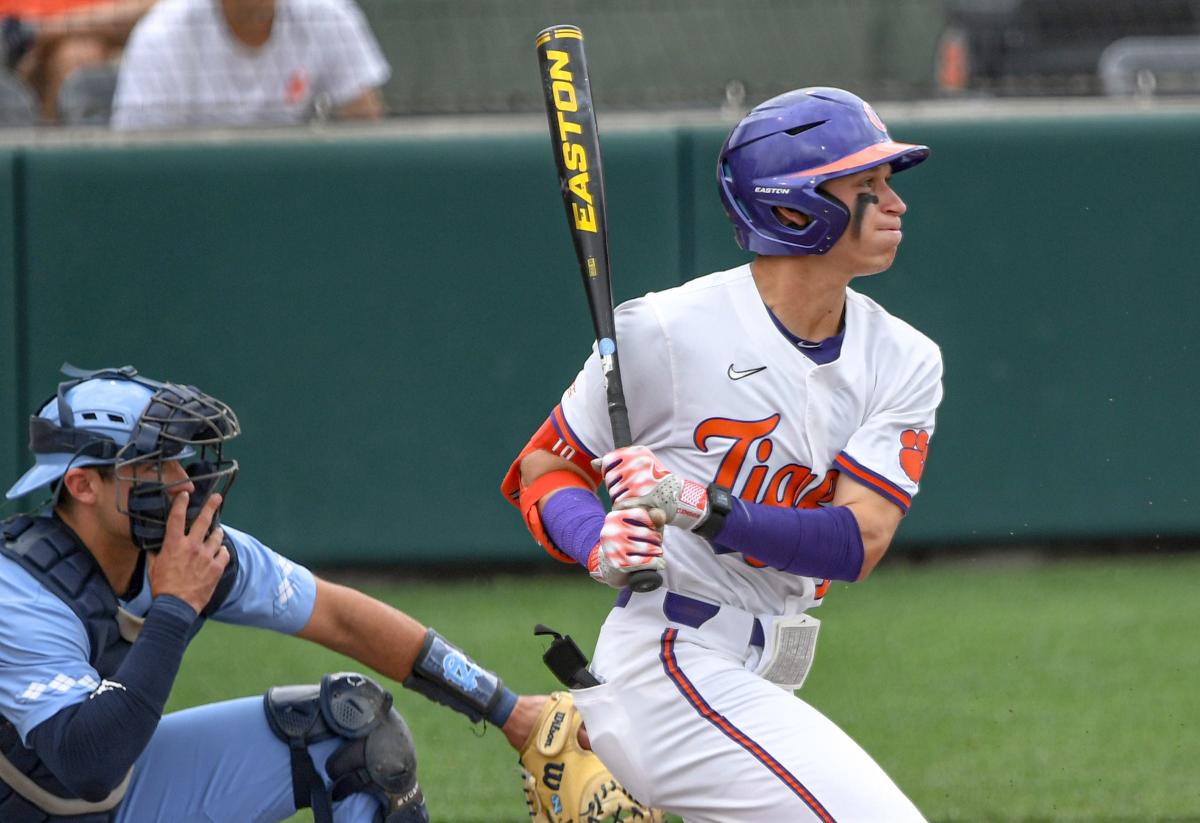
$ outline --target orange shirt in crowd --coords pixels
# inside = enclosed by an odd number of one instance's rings
[[[85,7],[110,4],[113,0],[0,0],[0,17],[12,15],[28,19],[35,19],[55,16],[65,12]]]

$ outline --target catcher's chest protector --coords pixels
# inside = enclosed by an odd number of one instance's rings
[[[105,679],[120,667],[138,630],[119,609],[119,603],[102,570],[75,534],[56,517],[19,515],[0,523],[1,551],[72,609],[86,630],[91,649],[89,663]],[[73,795],[44,764],[34,751],[23,745],[16,727],[6,718],[0,717],[0,822],[11,823],[105,823],[114,819],[123,789],[112,803],[89,804]],[[229,543],[230,561],[209,604],[191,629],[193,635],[202,627],[204,618],[222,604],[234,584],[237,569],[236,554]],[[66,801],[81,812],[77,814],[54,814],[41,808],[56,801]],[[33,788],[20,788],[21,774],[33,782]],[[49,800],[39,798],[38,789],[51,795]]]

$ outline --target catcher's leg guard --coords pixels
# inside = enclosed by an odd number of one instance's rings
[[[326,674],[319,686],[272,687],[265,695],[264,706],[269,726],[291,749],[294,799],[298,809],[312,805],[315,823],[332,823],[332,803],[356,792],[368,792],[380,801],[382,809],[379,819],[383,823],[429,823],[422,791],[417,781],[415,747],[407,725],[392,705],[392,696],[371,678],[355,673]],[[320,777],[307,750],[309,745],[338,736],[346,741],[330,755],[325,765],[333,786],[329,790]]]

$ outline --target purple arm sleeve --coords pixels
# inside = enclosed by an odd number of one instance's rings
[[[789,573],[817,578],[856,581],[861,573],[864,559],[864,548],[858,523],[851,511],[842,505],[813,509],[799,509],[768,506],[734,499],[725,523],[712,542],[722,547],[754,558],[772,567]]]
[[[159,722],[189,638],[189,630],[197,616],[191,606],[172,595],[156,597],[140,633],[116,672],[85,700],[60,711],[31,730],[29,742],[63,785],[86,801],[99,801],[118,785],[148,743]]]
[[[586,568],[589,554],[598,541],[604,524],[605,512],[603,505],[594,493],[581,488],[565,488],[552,496],[543,504],[541,515],[543,527],[558,548],[571,556]]]

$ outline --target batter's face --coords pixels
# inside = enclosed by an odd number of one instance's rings
[[[901,217],[907,210],[907,206],[890,184],[893,172],[889,163],[854,174],[827,181],[822,187],[825,192],[842,202],[852,216],[846,230],[826,256],[830,261],[840,264],[854,276],[874,274],[884,271],[891,266],[902,238]]]

